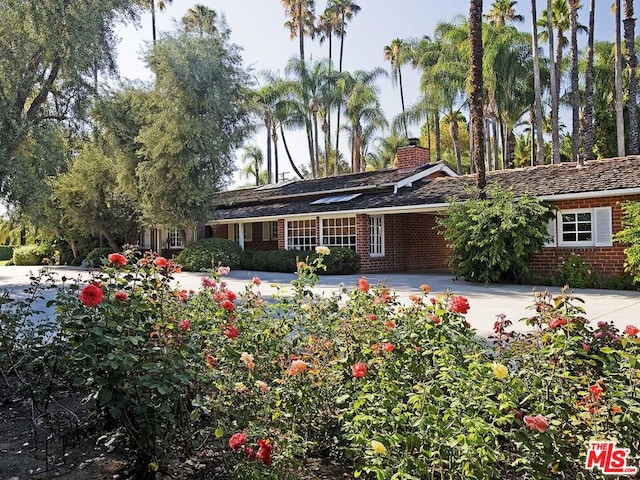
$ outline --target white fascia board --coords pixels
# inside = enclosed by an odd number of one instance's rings
[[[600,198],[614,196],[636,195],[640,195],[640,187],[635,187],[635,188],[607,190],[561,194],[545,195],[538,196],[539,200],[552,201],[570,200],[579,199]]]
[[[396,207],[388,207],[361,209],[334,211],[318,212],[311,214],[297,214],[272,216],[252,217],[237,219],[232,219],[214,220],[206,222],[206,225],[269,221],[276,221],[283,218],[287,220],[297,220],[321,217],[344,217],[353,216],[358,214],[377,215],[392,214],[415,213],[433,213],[445,210],[451,205],[448,203],[439,203],[441,204],[417,205],[412,205]]]
[[[395,183],[394,188],[394,194],[399,189],[406,186],[411,186],[413,182],[438,172],[443,172],[452,177],[457,177],[458,175],[454,172],[447,166],[443,163],[439,163],[423,171],[419,172],[400,181]]]

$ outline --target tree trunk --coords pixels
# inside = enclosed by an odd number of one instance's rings
[[[453,148],[456,161],[456,167],[458,175],[462,175],[462,166],[461,159],[458,142],[458,125],[456,117],[454,112],[450,112],[449,127],[449,131],[452,141]]]
[[[400,93],[401,101],[401,105],[403,117],[405,133],[405,135],[408,139],[408,130],[406,118],[404,117],[405,111],[405,105],[403,87],[401,69],[400,65],[398,65],[398,74]]]
[[[492,157],[491,146],[490,123],[490,119],[485,117],[484,121],[485,135],[485,142],[486,160],[487,170],[490,171],[492,170]]]
[[[582,156],[588,160],[595,159],[593,148],[594,144],[593,132],[594,114],[594,55],[593,51],[594,41],[595,11],[595,0],[590,0],[589,26],[587,52],[586,51],[587,63],[585,77],[585,102],[583,120],[583,149]]]
[[[497,117],[494,116],[492,120],[493,140],[494,160],[495,164],[494,166],[494,170],[499,170],[499,144],[500,146],[499,140],[497,124]]]
[[[155,4],[155,0],[150,0],[151,11],[152,27],[152,43],[154,47],[156,44],[156,15]]]
[[[77,242],[74,240],[67,240],[67,242],[72,252],[73,258],[74,259],[78,258],[79,255],[78,246]]]
[[[570,18],[570,34],[571,38],[570,42],[571,50],[571,86],[572,94],[571,98],[572,108],[572,146],[571,153],[572,157],[571,162],[578,162],[578,158],[580,141],[580,117],[579,113],[580,103],[580,97],[578,79],[578,56],[577,33],[577,16],[578,0],[569,0]]]
[[[540,165],[544,165],[544,142],[542,124],[542,94],[540,72],[540,67],[537,24],[537,11],[536,0],[531,0],[532,26],[532,49],[533,55],[534,77],[535,105],[535,129],[537,141],[537,147],[535,160],[535,164]]]
[[[296,174],[300,179],[304,179],[303,175],[301,173],[295,164],[292,158],[286,139],[284,131],[283,126],[284,125],[280,124],[280,131],[283,142],[284,147],[290,164],[292,168]]]
[[[338,173],[339,151],[340,128],[341,112],[341,103],[339,103],[337,108],[336,125],[336,138],[335,161],[334,172],[336,176]],[[341,18],[342,23],[341,32],[340,38],[341,38],[340,44],[339,63],[339,74],[343,73],[342,72],[343,58],[344,34],[345,18],[345,13],[343,10]]]
[[[615,3],[615,105],[616,119],[617,153],[620,158],[626,156],[625,149],[625,144],[623,106],[622,68],[621,35],[621,14],[620,10],[621,4],[621,0],[616,0]]]
[[[549,64],[551,79],[551,108],[552,130],[552,163],[556,164],[560,164],[559,137],[559,93],[558,88],[559,82],[557,78],[557,69],[554,58],[554,42],[552,16],[552,0],[547,0],[547,23],[548,31],[549,53]]]
[[[99,231],[101,234],[107,241],[110,247],[114,252],[118,252],[121,248],[120,247],[115,240],[115,239],[112,234],[108,231],[105,225],[101,224],[99,226]]]
[[[278,146],[277,141],[278,143],[277,127],[275,121],[272,128],[272,139],[274,155],[274,163],[275,183],[279,183],[279,163]]]
[[[486,185],[486,179],[484,159],[485,154],[484,150],[485,146],[484,139],[483,117],[484,113],[483,108],[484,103],[483,98],[483,57],[482,34],[482,0],[471,0],[470,4],[469,23],[469,34],[471,47],[470,78],[471,87],[470,98],[470,106],[472,127],[473,151],[473,164],[476,170],[476,185],[479,191],[479,198],[486,198],[484,190]]]
[[[272,184],[273,177],[272,166],[272,160],[271,137],[271,129],[272,121],[268,116],[265,121],[265,125],[267,132],[267,184]]]
[[[624,32],[626,51],[626,61],[629,73],[628,90],[628,103],[627,107],[628,111],[629,129],[629,154],[635,155],[639,154],[638,129],[637,87],[637,78],[636,74],[637,62],[634,39],[635,39],[635,20],[633,17],[634,13],[633,0],[625,0],[625,9]]]
[[[434,132],[436,147],[436,161],[440,162],[442,158],[441,155],[441,140],[440,123],[440,119],[438,113],[435,113],[434,118]]]

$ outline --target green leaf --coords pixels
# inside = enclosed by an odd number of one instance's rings
[[[219,439],[220,438],[224,436],[224,431],[221,429],[223,428],[217,427],[214,433],[215,437]]]

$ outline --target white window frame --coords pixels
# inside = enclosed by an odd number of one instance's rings
[[[183,249],[184,247],[180,233],[177,228],[176,229],[168,230],[167,233],[167,245],[169,249]]]
[[[277,240],[278,234],[278,221],[266,221],[262,223],[262,241],[266,241]]]
[[[147,228],[144,228],[140,236],[139,241],[139,245],[141,249],[151,249],[151,230]]]
[[[376,215],[372,216],[369,216],[369,257],[385,257],[385,246],[384,223],[384,215]]]
[[[320,235],[320,243],[325,246],[332,247],[340,247],[349,248],[355,251],[357,246],[357,225],[355,216],[337,217],[333,216],[331,217],[324,217],[320,219],[321,230]]]
[[[288,250],[314,250],[317,245],[317,237],[318,221],[314,218],[305,218],[307,219],[291,220],[286,221],[285,226],[285,248]]]
[[[572,209],[559,211],[557,215],[557,244],[561,247],[605,247],[612,246],[612,211],[610,206],[582,209]],[[590,228],[591,240],[564,240],[564,225],[563,216],[569,214],[576,214],[576,228],[579,228],[579,223],[587,223],[578,221],[577,216],[586,213],[590,214]],[[576,234],[581,230],[576,230]]]

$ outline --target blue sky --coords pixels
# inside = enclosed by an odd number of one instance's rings
[[[451,21],[457,15],[468,15],[469,2],[465,0],[360,0],[361,11],[348,26],[345,42],[344,70],[369,69],[380,66],[389,68],[383,57],[383,48],[395,38],[407,38],[432,35],[435,25],[442,21]],[[158,31],[170,31],[188,9],[198,2],[225,14],[232,32],[231,40],[242,47],[245,64],[253,67],[256,72],[266,69],[283,72],[288,59],[298,54],[298,41],[290,39],[288,31],[283,25],[286,20],[280,0],[175,0],[166,10],[157,14]],[[151,80],[151,76],[140,57],[145,44],[151,40],[151,25],[150,14],[144,14],[139,27],[131,25],[119,28],[117,33],[121,39],[118,49],[118,63],[121,77],[131,79]],[[614,33],[614,18],[610,11],[612,0],[596,0],[596,39],[613,41]],[[386,116],[389,120],[401,110],[398,89],[392,86],[390,80],[380,80],[382,106]],[[406,66],[402,73],[405,87],[405,101],[407,105],[414,103],[418,96],[419,73]],[[518,0],[516,10],[527,18],[519,29],[530,31],[530,0]],[[328,46],[319,47],[317,42],[306,41],[308,52],[315,58],[328,57]],[[294,157],[305,158],[303,141],[293,138],[292,147]],[[579,21],[585,25],[588,21],[588,5],[580,11]],[[316,0],[316,11],[322,13],[326,4],[325,0]],[[258,132],[255,142],[264,149],[263,132]],[[636,18],[640,13],[640,0],[634,0]],[[546,5],[546,0],[537,0],[539,13]],[[484,11],[489,11],[491,2],[484,0]],[[334,46],[334,59],[337,52],[337,42]]]

